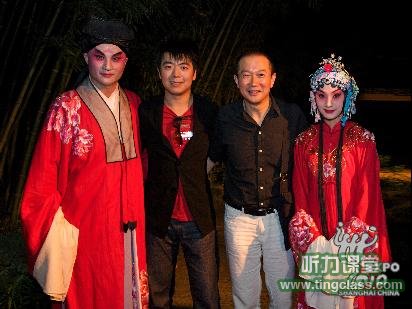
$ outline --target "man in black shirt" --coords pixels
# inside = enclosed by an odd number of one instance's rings
[[[270,91],[276,81],[276,74],[269,56],[261,51],[244,52],[238,59],[237,72],[234,78],[243,100],[221,107],[216,124],[215,141],[208,156],[211,162],[223,162],[225,166],[224,193],[225,209],[225,236],[227,253],[232,283],[233,299],[235,308],[252,308],[259,307],[261,287],[260,269],[262,256],[266,283],[270,298],[270,308],[290,308],[292,303],[292,293],[279,290],[277,283],[278,279],[294,278],[294,263],[287,239],[287,228],[289,216],[293,215],[291,207],[292,202],[288,174],[291,168],[290,155],[291,144],[297,134],[306,127],[306,119],[297,105],[287,104],[272,97]]]

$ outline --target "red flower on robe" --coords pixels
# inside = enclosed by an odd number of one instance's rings
[[[73,153],[81,157],[90,151],[93,145],[93,135],[91,134],[85,129],[80,129],[80,116],[78,112],[81,106],[80,98],[73,92],[70,91],[56,99],[49,114],[47,130],[50,131],[55,131],[59,133],[60,137],[64,144],[68,144],[73,137]]]

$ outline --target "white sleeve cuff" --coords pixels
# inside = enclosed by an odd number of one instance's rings
[[[40,251],[34,266],[33,275],[43,289],[43,292],[50,296],[51,300],[64,301],[67,294],[77,253],[79,230],[65,219],[60,206],[56,213],[45,241]]]

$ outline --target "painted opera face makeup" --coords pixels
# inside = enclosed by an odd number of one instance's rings
[[[117,45],[109,44],[100,44],[95,47],[86,53],[84,53],[84,59],[88,65],[90,77],[94,85],[96,85],[105,95],[110,96],[113,91],[117,88],[118,82],[122,76],[128,59],[126,55]]]
[[[339,122],[343,114],[343,107],[345,98],[345,94],[341,89],[337,87],[333,87],[329,84],[325,84],[324,86],[318,89],[315,93],[315,100],[319,111],[324,121],[331,127],[332,127]]]
[[[341,56],[336,57],[333,53],[329,58],[325,58],[320,62],[320,66],[314,73],[310,75],[310,93],[309,100],[311,104],[311,113],[315,118],[315,123],[323,118],[328,125],[333,127],[337,120],[341,121],[342,126],[345,126],[346,121],[351,118],[352,115],[356,113],[355,101],[359,92],[359,89],[354,79],[344,67]],[[339,107],[341,103],[343,106]]]

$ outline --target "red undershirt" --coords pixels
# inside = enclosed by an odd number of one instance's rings
[[[192,106],[181,116],[185,118],[181,121],[180,131],[183,137],[181,146],[176,138],[176,129],[173,125],[173,121],[177,116],[170,108],[164,105],[163,110],[163,124],[162,126],[163,134],[167,139],[172,147],[172,148],[179,159],[187,143],[190,139],[192,134],[193,122],[193,108]],[[172,215],[172,218],[179,221],[192,221],[193,219],[188,207],[187,202],[184,195],[183,188],[180,178],[179,179],[178,190],[176,198]]]

